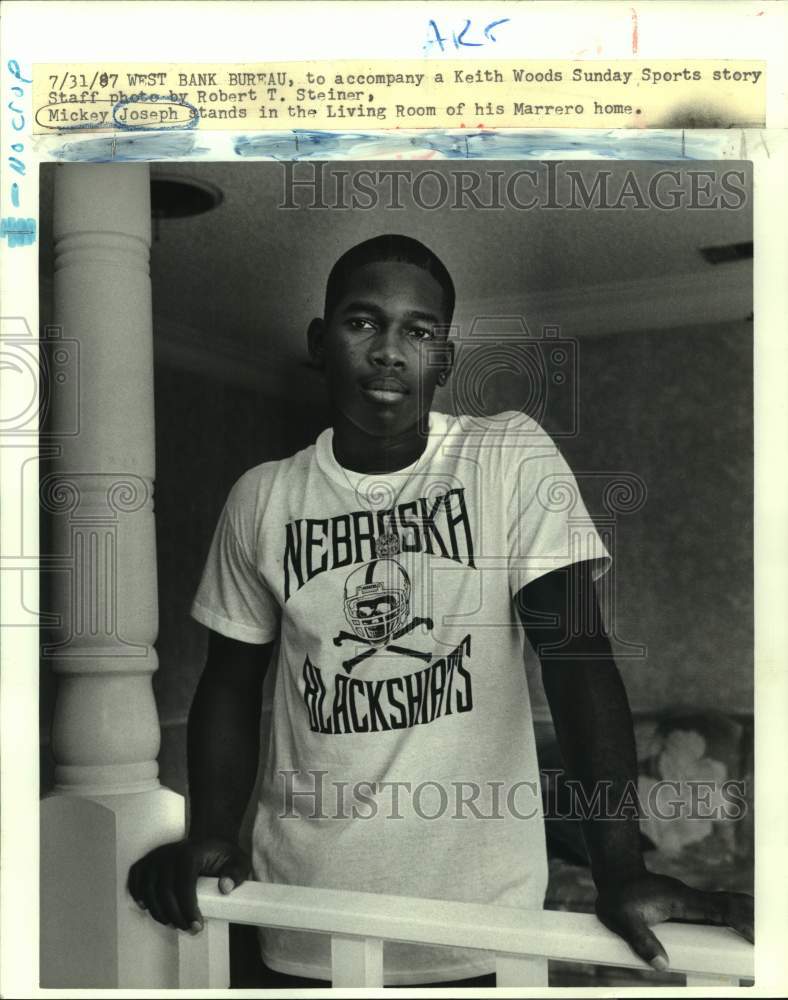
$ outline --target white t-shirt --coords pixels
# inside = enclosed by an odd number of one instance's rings
[[[387,474],[360,474],[344,469],[334,458],[332,429],[292,457],[255,466],[237,480],[221,513],[191,614],[210,629],[248,643],[266,643],[278,638],[269,742],[261,750],[263,772],[253,834],[253,868],[261,881],[541,909],[548,878],[537,763],[524,661],[524,633],[511,597],[531,580],[569,563],[592,559],[598,577],[611,561],[578,492],[574,477],[551,439],[534,421],[515,410],[480,418],[431,412],[426,450],[411,467]],[[384,950],[384,980],[391,985],[458,979],[493,971],[483,953],[391,943]],[[266,930],[261,933],[263,959],[271,968],[287,974],[330,979],[329,942],[325,935]]]

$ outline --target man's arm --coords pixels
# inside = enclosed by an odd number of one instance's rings
[[[237,842],[242,821],[254,784],[258,768],[262,686],[273,644],[254,645],[230,639],[211,630],[208,657],[189,712],[187,745],[190,806],[189,837],[193,839],[220,838]]]
[[[614,661],[596,597],[590,563],[579,563],[542,576],[518,592],[515,602],[527,636],[541,661],[543,680],[567,774],[581,786],[586,803],[591,803],[590,816],[581,821],[598,895],[596,907],[600,921],[624,938],[638,955],[658,969],[667,968],[667,955],[649,926],[669,918],[729,925],[752,941],[753,900],[745,894],[700,892],[675,879],[649,873],[641,855],[637,809],[637,762],[631,714],[623,683]],[[611,817],[600,816],[607,802],[614,810],[622,801],[630,805]],[[594,804],[596,792],[600,792],[599,805]]]
[[[250,859],[238,844],[241,823],[254,785],[258,763],[263,680],[269,663],[273,644],[255,645],[229,639],[211,630],[208,657],[190,709],[187,730],[190,813],[189,831],[185,840],[160,846],[138,861],[129,872],[128,887],[132,897],[158,921],[185,930],[197,930],[203,925],[196,898],[196,881],[201,874],[219,876],[219,888],[226,893],[249,877]]]

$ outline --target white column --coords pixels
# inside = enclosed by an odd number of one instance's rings
[[[54,609],[63,621],[58,641],[43,648],[59,679],[52,740],[56,764],[54,793],[41,803],[41,985],[48,987],[165,987],[177,985],[177,932],[160,926],[138,910],[125,891],[128,866],[149,848],[183,835],[183,798],[159,785],[157,760],[161,736],[150,678],[158,663],[153,645],[158,631],[156,559],[153,506],[154,424],[151,290],[149,272],[150,224],[149,170],[147,164],[95,165],[61,165],[56,171],[54,217],[55,265],[55,320],[78,355],[78,406],[74,410],[53,394],[56,440],[61,450],[54,472],[41,483],[42,506],[53,521],[54,544],[63,570],[54,574]]]

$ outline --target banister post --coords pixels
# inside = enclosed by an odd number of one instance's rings
[[[348,987],[380,987],[384,986],[383,963],[383,941],[378,938],[362,938],[333,933],[331,937],[331,972],[333,988]]]
[[[52,575],[53,608],[61,624],[52,642],[42,648],[59,680],[52,735],[56,788],[41,806],[41,985],[45,987],[168,987],[177,985],[177,932],[161,926],[136,908],[125,889],[129,865],[151,847],[183,835],[183,798],[158,784],[159,727],[151,680],[158,663],[154,646],[158,628],[156,560],[153,507],[154,441],[152,315],[149,267],[150,231],[149,167],[145,164],[67,164],[56,168],[54,215],[55,272],[54,289],[55,319],[64,339],[76,342],[79,356],[77,426],[71,413],[59,412],[55,393],[52,431],[59,453],[52,473],[41,481],[41,502],[51,524],[54,553],[66,570]]]
[[[178,940],[179,961],[178,976],[178,989],[228,989],[230,985],[229,954],[229,925],[226,921],[209,919],[204,922],[204,929],[198,935],[180,934]]]

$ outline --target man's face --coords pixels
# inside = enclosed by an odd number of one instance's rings
[[[333,404],[342,415],[366,433],[378,436],[393,436],[412,427],[421,415],[429,411],[440,372],[450,370],[452,344],[446,344],[448,318],[445,309],[443,288],[426,270],[408,263],[378,262],[365,265],[352,273],[328,320],[314,322],[309,335],[310,353],[323,361]]]

